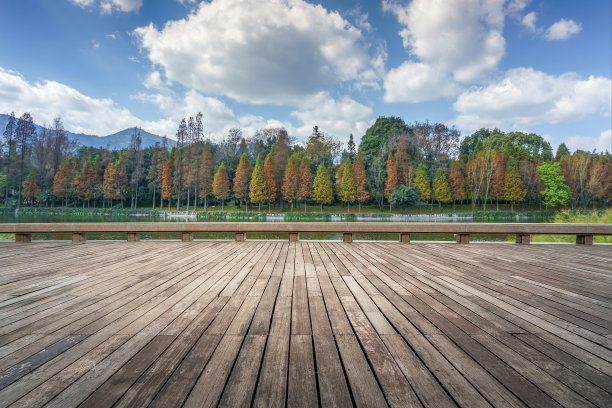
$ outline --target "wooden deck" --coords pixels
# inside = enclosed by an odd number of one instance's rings
[[[569,407],[612,406],[612,246],[483,244],[465,245],[431,243],[426,244],[301,242],[143,242],[117,242],[0,244],[0,406],[102,407],[113,406],[193,407],[206,406],[382,406],[475,407],[496,406]]]

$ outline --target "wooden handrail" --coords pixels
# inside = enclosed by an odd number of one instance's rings
[[[591,244],[594,235],[612,235],[612,224],[564,224],[542,223],[385,223],[315,222],[159,222],[144,222],[142,223],[20,223],[0,224],[0,233],[15,233],[17,242],[30,242],[32,233],[72,233],[74,242],[84,242],[88,233],[126,233],[129,241],[137,241],[139,233],[162,233],[181,232],[183,241],[192,241],[194,233],[209,232],[226,232],[235,233],[237,241],[243,241],[248,233],[262,232],[271,233],[288,233],[290,241],[298,241],[298,233],[342,233],[345,242],[352,242],[352,233],[393,233],[400,234],[400,242],[410,243],[410,234],[423,233],[450,233],[458,235],[458,242],[468,243],[470,234],[497,234],[516,235],[518,243],[529,244],[531,234],[577,235],[577,243]]]

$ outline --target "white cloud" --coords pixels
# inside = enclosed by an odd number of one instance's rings
[[[582,26],[574,21],[562,19],[555,23],[546,31],[545,38],[549,40],[564,40],[569,38],[576,34],[582,30]]]
[[[303,109],[298,110],[291,112],[292,116],[300,120],[302,125],[295,129],[295,136],[305,138],[311,134],[313,126],[317,125],[322,131],[335,137],[339,140],[344,142],[348,141],[349,136],[352,132],[358,144],[358,139],[364,134],[367,129],[374,121],[372,108],[359,103],[347,96],[346,95],[337,100],[333,98],[326,92],[320,92],[306,103]]]
[[[448,98],[456,96],[462,90],[455,83],[447,72],[424,63],[406,61],[397,68],[391,69],[385,78],[384,85],[385,90],[384,99],[385,102],[405,102],[414,103],[435,100],[441,98]]]
[[[521,21],[521,24],[526,27],[532,32],[536,32],[537,28],[536,27],[537,14],[535,12],[531,12],[527,14],[526,14]]]
[[[141,47],[155,66],[163,71],[167,79],[208,94],[225,95],[241,102],[283,104],[298,106],[303,98],[312,96],[326,86],[352,81],[360,81],[363,76],[371,76],[374,71],[361,32],[338,14],[300,0],[264,2],[257,0],[214,0],[200,3],[196,10],[183,19],[169,22],[160,30],[151,25],[137,28],[134,32]]]
[[[129,55],[128,60],[132,62],[138,63],[140,62],[138,58],[134,56],[130,56]]]
[[[417,60],[432,66],[437,70],[450,72],[457,81],[466,83],[482,79],[484,74],[495,68],[505,53],[505,41],[502,34],[505,19],[504,0],[415,0],[405,6],[388,0],[383,0],[383,9],[394,13],[404,28],[400,33],[404,45]]]
[[[500,82],[480,87],[475,87],[461,94],[453,106],[458,113],[454,123],[465,131],[472,131],[482,127],[516,128],[541,124],[554,124],[578,120],[594,114],[610,116],[612,82],[609,78],[589,76],[586,80],[574,73],[568,73],[558,76],[549,75],[531,68],[517,68],[508,71]]]
[[[566,137],[562,140],[571,151],[580,150],[586,150],[585,146],[591,146],[599,152],[612,152],[612,130],[608,129],[600,133],[600,136],[574,136]]]
[[[53,118],[58,115],[62,116],[67,129],[76,132],[95,134],[109,134],[131,126],[140,125],[146,128],[146,123],[133,116],[128,109],[119,106],[110,99],[106,98],[94,98],[84,95],[76,90],[63,84],[53,81],[45,81],[37,83],[30,83],[17,73],[0,68],[0,112],[30,112],[37,123],[52,123]]]
[[[95,49],[101,48],[100,47],[100,43],[99,43],[94,40],[92,40],[91,43],[92,43],[92,47]]]
[[[68,0],[72,3],[83,8],[88,8],[98,6],[102,14],[109,14],[115,11],[120,12],[133,12],[137,11],[141,8],[143,0]]]

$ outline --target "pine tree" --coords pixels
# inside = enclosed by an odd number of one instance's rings
[[[214,196],[222,202],[222,212],[224,209],[224,201],[229,197],[230,191],[230,184],[228,175],[226,169],[225,164],[222,162],[217,171],[214,177],[213,186],[213,192]]]
[[[356,147],[352,133],[351,133],[349,137],[349,140],[347,144],[347,149],[351,159],[354,159],[355,157],[356,151]]]
[[[266,180],[264,172],[264,167],[261,159],[261,155],[258,154],[254,170],[251,176],[249,197],[251,202],[259,205],[259,211],[261,211],[261,204],[267,201],[267,189]]]
[[[433,187],[433,198],[439,203],[439,212],[441,208],[441,203],[448,203],[452,200],[452,196],[450,187],[444,171],[439,167],[434,178]]]
[[[356,198],[359,204],[359,212],[362,203],[366,202],[369,198],[369,194],[367,190],[367,178],[364,164],[362,154],[358,153],[353,164],[353,173],[355,178],[356,194]]]
[[[250,162],[246,153],[241,155],[240,161],[235,173],[233,189],[235,197],[239,200],[243,200],[246,207],[247,204],[248,192],[249,183],[252,171]]]
[[[206,212],[207,206],[207,199],[210,194],[212,190],[213,177],[214,163],[214,159],[210,143],[206,143],[204,147],[203,152],[200,158],[199,175],[199,197],[204,199],[204,209]]]
[[[526,190],[524,187],[519,171],[518,166],[514,158],[510,158],[507,163],[504,182],[504,199],[511,203],[511,208],[512,212],[514,203],[518,203],[523,201],[526,195]]]
[[[347,159],[344,164],[344,168],[343,172],[341,185],[340,198],[342,202],[347,204],[347,211],[350,211],[350,203],[354,202],[356,197],[356,192],[355,179],[350,159]]]
[[[466,198],[466,190],[465,179],[462,172],[458,161],[456,160],[451,164],[449,177],[450,181],[453,199],[453,214],[455,210],[455,203],[457,200],[462,201]]]
[[[287,162],[287,166],[284,175],[283,182],[281,190],[283,196],[283,200],[291,203],[291,209],[293,212],[293,203],[297,198],[299,179],[299,167],[297,161],[297,157],[294,153]]]
[[[31,171],[26,178],[23,183],[23,194],[24,200],[26,204],[33,205],[40,190],[36,180],[36,175],[34,171]]]
[[[318,167],[313,186],[313,200],[321,205],[321,213],[322,211],[322,206],[330,204],[333,200],[333,191],[332,184],[330,179],[329,174],[324,164],[322,162]]]
[[[387,160],[387,178],[384,191],[385,198],[389,199],[392,192],[398,184],[398,177],[396,165],[393,157],[390,153]]]
[[[431,196],[431,189],[430,185],[425,168],[421,162],[418,167],[415,173],[414,186],[419,192],[419,197],[421,201],[426,203],[430,200]]]
[[[307,204],[307,200],[311,198],[312,194],[313,185],[313,181],[310,166],[309,160],[303,160],[300,166],[299,171],[299,184],[297,194],[297,199],[304,202],[305,213],[306,212]]]
[[[266,197],[270,211],[270,204],[276,200],[277,194],[277,184],[275,172],[274,161],[273,156],[270,152],[266,157],[264,164],[264,172],[266,184]]]
[[[162,184],[161,188],[162,200],[168,200],[168,210],[170,207],[170,202],[172,197],[175,193],[174,171],[173,156],[172,152],[170,157],[164,160],[162,172]]]

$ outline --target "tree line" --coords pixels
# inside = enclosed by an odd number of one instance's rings
[[[505,204],[540,203],[548,207],[562,206],[585,207],[598,201],[605,207],[612,192],[612,155],[577,151],[571,154],[563,143],[554,155],[548,142],[538,135],[482,129],[463,139],[456,129],[439,123],[419,122],[407,124],[399,117],[381,117],[368,129],[357,148],[351,134],[346,147],[316,126],[306,142],[299,145],[283,128],[260,129],[251,136],[244,136],[239,128],[230,129],[223,140],[213,141],[205,137],[202,113],[180,121],[176,135],[176,147],[169,148],[167,140],[150,147],[143,148],[139,130],[134,128],[129,148],[120,150],[78,146],[67,138],[60,117],[55,119],[49,129],[45,126],[37,132],[30,114],[25,113],[18,119],[11,113],[0,144],[0,186],[4,188],[4,207],[64,205],[137,207],[141,206],[194,210],[220,204],[223,210],[228,200],[233,200],[238,208],[279,206],[281,210],[314,203],[321,207],[336,203],[349,206],[375,205],[381,208],[405,208],[416,204],[443,205],[471,202],[472,207]]]

